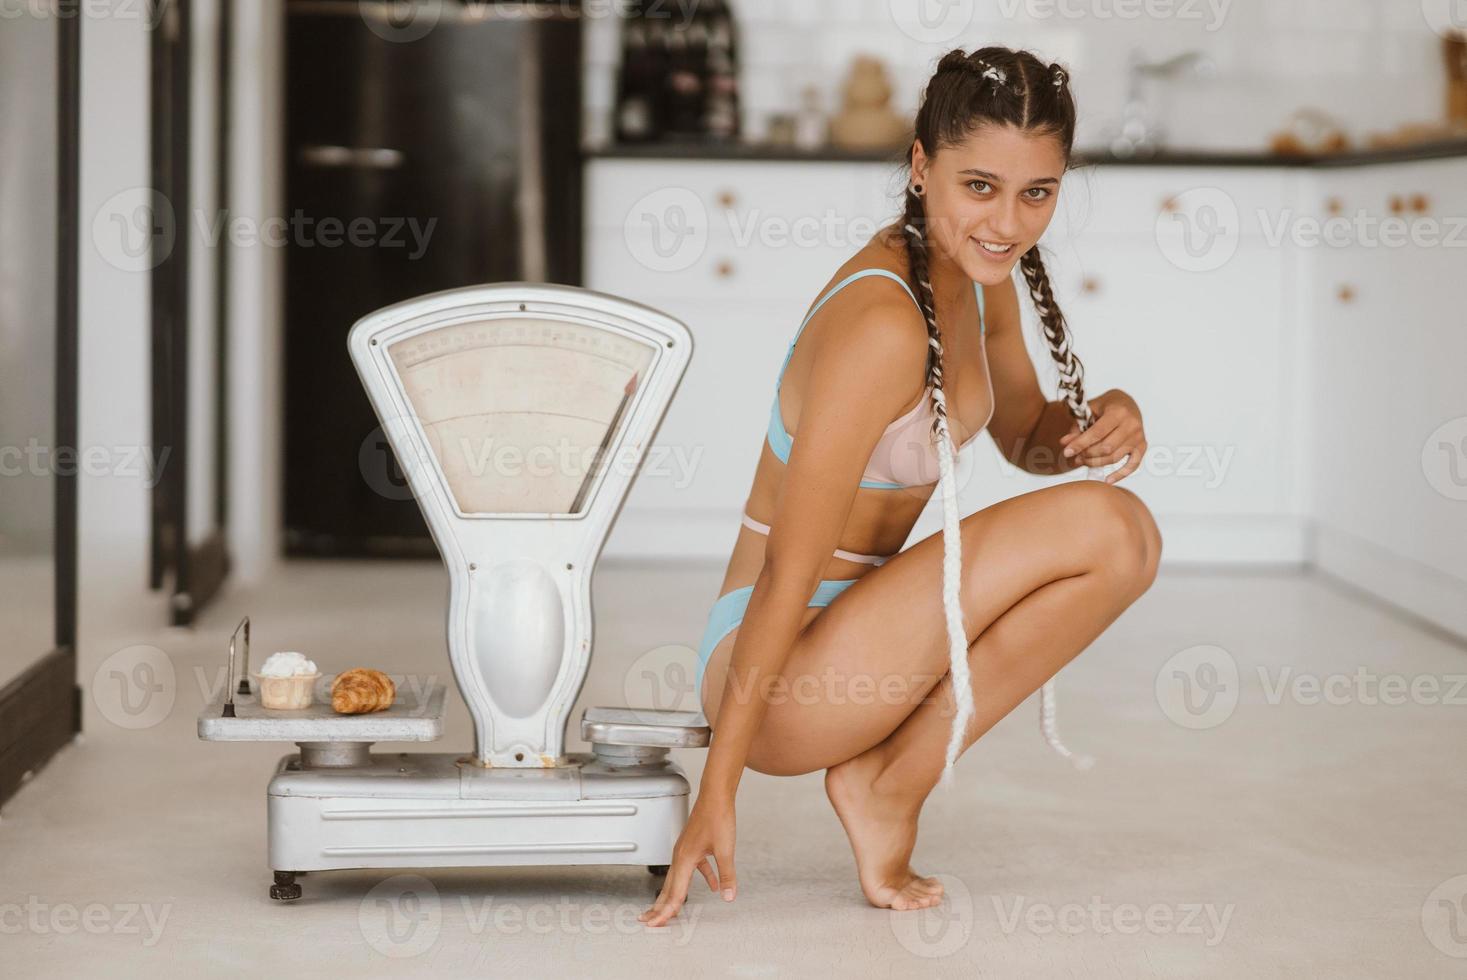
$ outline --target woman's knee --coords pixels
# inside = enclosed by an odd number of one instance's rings
[[[1076,522],[1077,545],[1085,549],[1094,569],[1114,577],[1137,595],[1146,590],[1154,579],[1160,555],[1160,535],[1150,511],[1139,497],[1127,488],[1092,480],[1080,480],[1062,485],[1068,492],[1064,504],[1067,516]]]

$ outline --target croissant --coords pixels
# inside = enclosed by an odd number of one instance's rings
[[[337,675],[331,686],[331,700],[333,709],[338,713],[353,714],[367,713],[387,709],[393,705],[395,698],[395,684],[384,672],[370,668],[353,668]]]

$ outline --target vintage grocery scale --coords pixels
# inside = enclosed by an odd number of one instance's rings
[[[440,683],[420,691],[400,682],[394,707],[367,715],[337,715],[319,687],[316,705],[298,712],[261,709],[248,687],[248,628],[242,653],[231,640],[229,682],[199,717],[198,737],[210,740],[294,741],[301,751],[281,758],[268,787],[268,851],[275,899],[299,898],[298,873],[327,869],[514,865],[639,864],[664,873],[688,812],[689,782],[668,749],[708,745],[709,730],[701,713],[591,707],[583,714],[581,731],[593,752],[566,753],[565,724],[585,680],[593,647],[591,574],[608,534],[692,355],[691,335],[683,323],[645,306],[578,287],[504,282],[436,293],[384,308],[354,324],[348,350],[450,574],[446,640],[454,677],[476,725],[474,752],[370,753],[374,741],[430,741],[441,737],[445,691]],[[496,454],[507,445],[525,451],[520,457]]]

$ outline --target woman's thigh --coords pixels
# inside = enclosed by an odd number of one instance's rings
[[[948,670],[948,642],[942,600],[943,537],[939,531],[868,572],[827,607],[810,608],[787,659],[778,685],[763,695],[768,705],[747,763],[758,771],[802,771],[795,759],[847,759],[884,739],[914,710]],[[1160,545],[1153,521],[1138,497],[1121,488],[1092,481],[1073,481],[1006,499],[965,517],[961,522],[962,572],[959,595],[971,642],[996,619],[1034,590],[1062,578],[1092,572],[1115,575],[1118,592],[1148,578]],[[736,629],[714,649],[704,676],[704,711],[715,727]]]

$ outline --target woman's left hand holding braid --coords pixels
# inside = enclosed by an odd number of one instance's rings
[[[1095,417],[1090,426],[1082,433],[1077,422],[1073,423],[1071,430],[1059,439],[1065,457],[1074,458],[1078,453],[1078,463],[1092,467],[1108,465],[1129,456],[1125,465],[1106,475],[1104,482],[1114,484],[1138,468],[1147,446],[1139,407],[1132,397],[1120,389],[1112,389],[1087,401]]]

